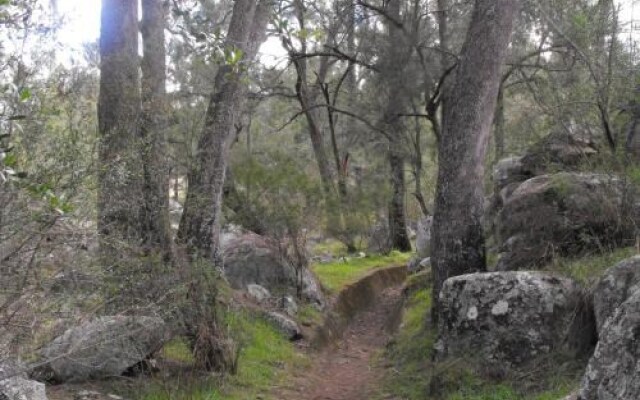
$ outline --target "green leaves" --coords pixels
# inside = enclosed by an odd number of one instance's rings
[[[19,93],[19,98],[20,102],[25,102],[32,98],[32,93],[30,89],[28,88],[22,88]]]
[[[238,66],[244,55],[244,51],[242,49],[236,48],[235,47],[230,49],[225,49],[225,63],[233,67],[234,67]]]
[[[43,183],[45,184],[35,184],[28,186],[27,190],[35,197],[39,198],[45,202],[51,210],[61,215],[63,215],[73,211],[73,206],[66,200],[64,195],[56,195],[52,188],[49,184]]]
[[[10,5],[10,0],[0,0],[0,6],[6,6]]]

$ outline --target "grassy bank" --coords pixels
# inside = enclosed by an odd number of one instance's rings
[[[402,253],[393,251],[388,255],[376,255],[359,258],[355,258],[343,257],[329,263],[318,263],[311,266],[318,277],[323,287],[332,293],[337,293],[344,287],[350,283],[354,282],[374,269],[403,264],[410,260],[412,253]]]
[[[163,356],[167,361],[183,365],[184,373],[166,378],[154,378],[151,384],[135,397],[141,400],[224,400],[269,399],[267,395],[271,388],[283,383],[289,372],[308,365],[308,359],[297,351],[292,344],[279,333],[266,321],[243,312],[231,313],[227,316],[227,322],[234,338],[241,346],[238,371],[236,375],[221,379],[211,376],[205,376],[201,373],[190,372],[189,366],[193,361],[188,346],[180,339],[170,342],[163,350]]]

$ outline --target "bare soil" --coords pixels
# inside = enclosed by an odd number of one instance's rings
[[[385,373],[381,355],[391,336],[399,308],[401,293],[400,288],[392,288],[384,291],[380,296],[379,302],[367,311],[362,312],[355,316],[345,332],[342,340],[316,354],[311,354],[312,365],[291,378],[286,387],[276,388],[272,395],[274,399],[282,400],[359,400],[392,399],[384,394],[382,383]]]

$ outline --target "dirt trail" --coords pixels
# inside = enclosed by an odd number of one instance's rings
[[[392,288],[384,291],[379,302],[375,307],[356,316],[345,332],[342,340],[334,346],[329,347],[317,354],[311,354],[312,367],[299,372],[299,375],[292,377],[287,387],[277,389],[273,396],[280,400],[360,400],[385,399],[381,391],[381,382],[384,375],[384,368],[377,363],[375,358],[388,342],[391,335],[390,328],[392,317],[397,312],[401,294],[399,288]]]

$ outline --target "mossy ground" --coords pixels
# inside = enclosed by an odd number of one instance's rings
[[[312,270],[315,272],[324,288],[333,293],[337,292],[347,285],[357,280],[370,271],[380,268],[403,264],[410,260],[412,253],[402,253],[394,251],[387,255],[375,255],[358,258],[348,257],[340,258],[330,263],[320,263],[312,265]]]
[[[290,371],[305,367],[309,362],[307,358],[295,349],[292,343],[287,340],[268,323],[262,319],[243,312],[228,314],[226,319],[234,338],[239,342],[241,349],[237,374],[223,379],[213,376],[204,376],[200,373],[186,373],[168,378],[154,377],[149,385],[135,396],[140,400],[241,400],[261,398],[268,399],[267,395],[271,388],[281,383]],[[188,367],[193,361],[189,348],[183,340],[177,339],[164,346],[163,356],[166,360],[186,366],[185,371],[189,371]]]

